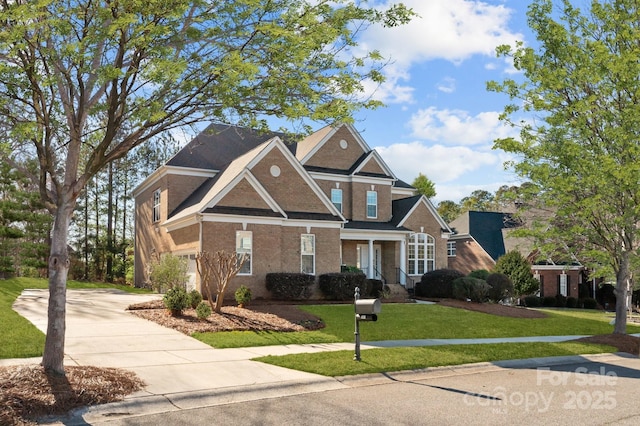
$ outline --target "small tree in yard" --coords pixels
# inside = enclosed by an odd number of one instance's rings
[[[539,288],[539,282],[533,276],[529,262],[517,251],[510,251],[497,260],[494,270],[495,273],[501,273],[507,275],[513,283],[513,287],[515,296],[521,296],[535,293]]]
[[[152,263],[150,270],[149,280],[153,289],[163,294],[170,289],[177,287],[183,287],[188,280],[188,266],[185,259],[171,254],[167,254],[160,257],[158,261]]]
[[[220,313],[228,283],[241,269],[243,264],[248,258],[244,255],[239,255],[222,250],[215,253],[206,252],[201,252],[196,255],[196,265],[201,278],[201,283],[206,290],[208,300],[214,312]],[[215,304],[212,299],[215,294]]]

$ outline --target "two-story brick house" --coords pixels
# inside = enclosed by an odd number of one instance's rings
[[[336,127],[324,127],[298,143],[284,144],[282,134],[261,134],[247,129],[224,125],[211,125],[144,181],[134,192],[136,203],[135,284],[140,285],[147,280],[146,269],[152,260],[165,253],[172,253],[189,258],[193,286],[200,287],[195,266],[195,254],[201,251],[213,252],[222,250],[245,254],[248,259],[231,285],[232,289],[243,284],[251,288],[255,297],[270,297],[264,285],[266,274],[272,272],[300,272],[316,275],[340,271],[342,264],[360,267],[369,277],[382,279],[388,283],[410,284],[425,272],[447,266],[447,239],[451,231],[428,199],[416,194],[415,189],[398,179],[375,150],[371,149],[351,125],[344,124]]]

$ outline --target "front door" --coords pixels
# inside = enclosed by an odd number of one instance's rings
[[[369,260],[369,255],[368,244],[357,244],[358,258],[358,262],[357,267],[360,269],[368,276]],[[381,245],[375,244],[373,246],[374,266],[373,277],[369,278],[381,279]]]

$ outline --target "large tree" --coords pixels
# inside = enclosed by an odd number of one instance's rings
[[[424,195],[428,198],[432,198],[436,196],[436,191],[434,182],[429,179],[426,175],[420,173],[413,181],[411,185],[417,190],[418,194]]]
[[[626,299],[632,280],[631,264],[639,248],[640,198],[640,60],[640,4],[630,0],[592,1],[589,10],[581,10],[568,1],[535,0],[528,8],[528,24],[538,39],[537,47],[503,46],[498,49],[499,54],[513,59],[514,66],[524,74],[521,81],[508,80],[489,83],[489,89],[508,94],[514,102],[505,108],[504,119],[521,126],[520,139],[496,140],[496,147],[515,154],[521,159],[515,165],[515,170],[540,188],[541,203],[555,212],[558,219],[546,223],[544,230],[551,239],[569,244],[578,237],[583,241],[574,246],[581,249],[577,257],[592,258],[609,265],[615,274],[617,299],[615,333],[626,333]]]
[[[363,80],[382,81],[380,56],[375,52],[354,56],[355,32],[372,23],[390,26],[406,22],[413,14],[401,5],[382,11],[362,1],[336,0],[237,0],[233,1],[177,0],[42,0],[0,0],[0,120],[10,127],[9,139],[19,145],[24,156],[38,158],[39,170],[33,177],[39,184],[41,197],[54,217],[49,264],[49,298],[47,334],[42,363],[47,370],[63,374],[66,286],[69,263],[66,239],[77,198],[96,173],[137,146],[169,130],[207,120],[266,128],[266,114],[302,124],[305,118],[317,121],[348,121],[357,108],[378,106],[377,102],[362,97]]]

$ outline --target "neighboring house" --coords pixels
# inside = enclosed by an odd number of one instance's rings
[[[231,290],[241,285],[250,286],[255,297],[270,297],[264,285],[266,274],[272,272],[301,272],[317,276],[331,272],[339,272],[344,265],[358,266],[370,278],[378,278],[390,284],[412,285],[425,272],[447,266],[447,239],[451,231],[428,199],[417,194],[414,188],[398,179],[375,150],[371,149],[351,125],[323,128],[297,143],[285,144],[281,133],[261,134],[245,128],[215,124],[210,126],[143,182],[134,192],[136,202],[135,281],[138,286],[148,281],[147,266],[166,252],[189,258],[191,287],[200,289],[195,260],[197,252],[222,250],[246,254],[248,259],[231,285]]]
[[[478,269],[492,270],[499,257],[512,250],[517,250],[532,263],[532,272],[535,278],[540,281],[540,297],[560,295],[578,297],[580,293],[579,288],[580,284],[586,284],[587,270],[576,260],[569,262],[561,262],[557,260],[547,259],[542,260],[538,259],[538,252],[534,250],[533,245],[528,239],[510,236],[510,232],[524,225],[521,220],[512,213],[468,211],[449,223],[454,232],[449,241],[449,268],[455,269],[465,274]],[[586,289],[591,293],[591,285]]]

